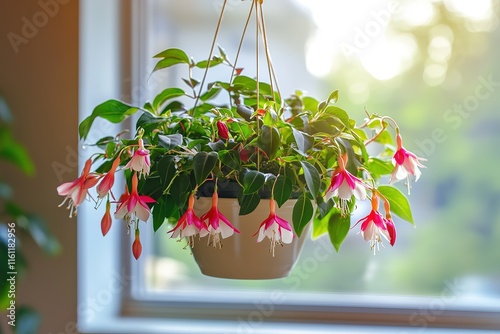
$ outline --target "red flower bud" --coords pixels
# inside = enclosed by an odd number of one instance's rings
[[[247,149],[243,149],[239,152],[240,160],[244,162],[248,162],[248,161],[250,157],[251,151]]]
[[[142,252],[142,246],[139,237],[139,229],[136,229],[135,232],[135,239],[132,245],[132,249],[133,255],[134,256],[136,260],[138,260]]]
[[[112,223],[112,218],[110,212],[110,203],[111,202],[107,201],[106,206],[106,211],[101,221],[101,230],[104,237],[107,234],[111,227]]]
[[[229,139],[229,132],[228,128],[226,124],[220,121],[217,121],[217,125],[219,137],[222,139],[227,140]]]

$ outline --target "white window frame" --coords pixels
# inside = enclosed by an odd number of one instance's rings
[[[431,298],[406,299],[401,297],[351,296],[317,295],[314,301],[295,295],[283,302],[279,301],[280,295],[272,292],[265,295],[253,294],[253,298],[225,299],[213,295],[175,294],[163,295],[138,300],[133,292],[132,283],[139,280],[137,262],[131,262],[129,241],[123,236],[123,229],[114,227],[104,239],[99,234],[98,223],[103,215],[90,205],[83,205],[78,212],[78,328],[81,333],[139,333],[143,334],[152,333],[314,333],[414,333],[426,328],[426,333],[470,333],[465,329],[484,330],[500,329],[500,305],[484,305],[481,310],[445,302],[453,293]],[[141,40],[140,35],[142,4],[140,0],[80,0],[80,88],[79,117],[81,121],[91,112],[94,106],[111,97],[130,96],[132,83],[141,76],[138,64],[144,55],[137,53],[144,49],[137,44]],[[103,125],[102,129],[110,134],[119,132],[118,126]],[[80,153],[80,168],[90,154],[88,147]]]

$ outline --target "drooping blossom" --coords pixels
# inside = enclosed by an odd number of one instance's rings
[[[115,173],[120,163],[120,157],[117,157],[113,162],[111,168],[102,179],[97,186],[96,190],[98,194],[98,198],[104,198],[108,193],[111,189],[114,184],[115,178]]]
[[[257,242],[261,242],[265,237],[269,237],[271,244],[270,251],[274,257],[275,249],[276,245],[289,244],[291,243],[294,237],[294,233],[292,228],[290,224],[284,219],[278,216],[275,211],[275,203],[274,199],[270,199],[270,213],[268,217],[262,222],[258,231],[254,235],[254,236],[258,234]]]
[[[194,247],[194,238],[198,233],[202,237],[206,236],[209,233],[207,228],[200,218],[195,214],[194,209],[194,205],[195,197],[194,193],[189,196],[188,202],[188,207],[185,213],[181,217],[173,229],[166,233],[172,233],[170,238],[175,238],[179,237],[179,239],[186,238],[188,243],[191,247]]]
[[[145,149],[143,139],[139,137],[138,142],[139,147],[135,151],[133,155],[130,160],[124,168],[125,169],[130,169],[137,172],[141,175],[149,175],[150,171],[151,162],[150,161],[149,150]]]
[[[410,175],[413,175],[415,178],[415,183],[420,178],[421,172],[419,168],[426,168],[420,161],[428,161],[424,158],[418,157],[413,153],[408,151],[403,147],[402,142],[402,137],[398,132],[396,136],[397,142],[397,149],[394,155],[393,160],[395,167],[391,175],[390,182],[391,184],[400,180],[407,179],[408,194],[410,194]]]
[[[106,210],[104,215],[101,221],[101,227],[102,235],[104,236],[107,234],[111,227],[112,223],[112,219],[110,211],[110,207],[111,207],[109,200],[108,200],[106,204]]]
[[[212,197],[212,204],[211,209],[200,218],[202,222],[207,222],[207,227],[209,238],[208,243],[212,242],[213,247],[217,247],[221,248],[221,238],[223,239],[227,238],[231,236],[235,233],[240,233],[218,209],[218,197],[217,190],[214,190]]]
[[[132,252],[135,259],[138,260],[142,252],[142,245],[140,241],[140,233],[138,228],[136,228],[135,231],[135,239],[132,245]]]
[[[366,190],[362,181],[345,169],[348,159],[347,154],[343,154],[338,156],[338,166],[334,172],[331,179],[330,185],[326,192],[325,197],[326,201],[335,196],[339,196],[340,208],[342,215],[344,215],[349,211],[348,202],[353,195],[359,200],[366,200]]]
[[[229,132],[228,128],[226,124],[219,120],[218,122],[217,120],[217,126],[219,138],[223,139],[224,140],[228,140],[229,138]]]
[[[83,170],[81,176],[72,182],[64,183],[57,187],[58,194],[65,197],[63,201],[59,206],[59,207],[63,206],[66,201],[69,200],[68,206],[70,219],[73,215],[76,215],[78,206],[81,204],[86,197],[89,189],[96,185],[98,181],[98,177],[95,173],[90,173],[90,169],[93,162],[89,158],[86,162]]]
[[[370,247],[374,252],[379,251],[383,241],[382,237],[388,241],[393,246],[396,240],[396,232],[394,224],[391,218],[384,218],[378,210],[379,201],[378,196],[374,193],[372,196],[372,210],[367,216],[359,220],[357,224],[361,222],[361,233],[364,239],[369,242]]]
[[[127,221],[129,221],[135,217],[139,218],[138,219],[146,222],[149,218],[151,212],[147,203],[152,203],[157,202],[152,198],[145,195],[139,195],[137,188],[138,184],[138,180],[137,173],[133,173],[132,180],[132,185],[130,195],[127,190],[120,198],[117,210],[115,213],[115,219],[124,219]]]

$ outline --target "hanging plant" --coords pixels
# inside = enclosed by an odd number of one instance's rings
[[[258,242],[270,239],[272,256],[276,245],[291,243],[302,234],[306,225],[313,220],[313,235],[328,233],[337,252],[348,233],[356,224],[373,251],[378,250],[384,239],[391,245],[395,245],[396,235],[393,214],[413,224],[413,219],[407,198],[396,187],[381,184],[380,179],[389,179],[390,184],[404,179],[409,191],[412,179],[418,180],[423,159],[404,149],[399,126],[392,118],[368,113],[363,124],[358,124],[339,103],[339,91],[334,91],[324,99],[317,99],[297,90],[285,99],[281,95],[270,56],[261,1],[254,1],[245,28],[254,13],[267,61],[269,82],[262,82],[258,76],[246,76],[243,68],[237,66],[238,52],[233,63],[221,47],[214,56],[217,33],[208,59],[197,62],[180,49],[170,48],[156,55],[158,61],[153,72],[176,66],[185,71],[184,87],[167,87],[142,107],[115,100],[109,100],[99,105],[78,127],[81,140],[86,140],[96,119],[101,118],[114,123],[122,123],[133,115],[138,115],[132,138],[124,138],[124,133],[98,140],[95,145],[103,150],[87,160],[81,176],[75,181],[61,185],[57,190],[64,197],[72,216],[94,187],[97,192],[97,206],[105,202],[106,211],[101,224],[102,234],[106,235],[112,224],[112,207],[116,207],[113,217],[124,222],[136,234],[132,248],[135,259],[139,258],[142,249],[139,232],[151,216],[155,232],[164,224],[171,224],[170,237],[185,239],[192,247],[195,239],[208,238],[208,244],[217,246],[240,231],[218,210],[218,194],[230,185],[236,189],[241,215],[251,214],[263,198],[269,199],[269,215],[255,232],[254,238]],[[212,205],[203,215],[197,215],[194,206],[196,196],[209,183],[214,187]],[[358,222],[351,222],[351,215],[356,207],[356,201],[371,200],[371,211]],[[226,67],[230,79],[205,83],[207,71]],[[292,198],[296,199],[291,221],[283,219],[275,211]],[[126,179],[126,186],[121,195],[115,197],[113,186],[116,172]],[[201,80],[192,76],[196,69],[206,70]],[[376,143],[378,147],[376,155],[368,147]]]

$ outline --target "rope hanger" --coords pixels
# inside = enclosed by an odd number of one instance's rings
[[[264,0],[252,0],[252,5],[248,14],[241,37],[233,66],[230,80],[230,84],[232,84],[236,73],[237,65],[243,44],[252,16],[255,15],[255,20],[256,28],[255,32],[256,36],[255,50],[256,64],[256,81],[257,85],[256,89],[257,97],[257,107],[259,107],[260,98],[259,89],[260,78],[259,74],[260,68],[260,63],[259,59],[260,53],[260,45],[259,40],[262,36],[262,42],[264,47],[264,51],[268,73],[270,86],[272,94],[272,100],[276,103],[274,91],[276,85],[276,91],[281,100],[281,95],[270,53],[265,22],[263,6]],[[208,59],[207,67],[206,67],[194,107],[196,108],[208,73],[222,23],[227,3],[227,0],[224,0],[214,35]]]

